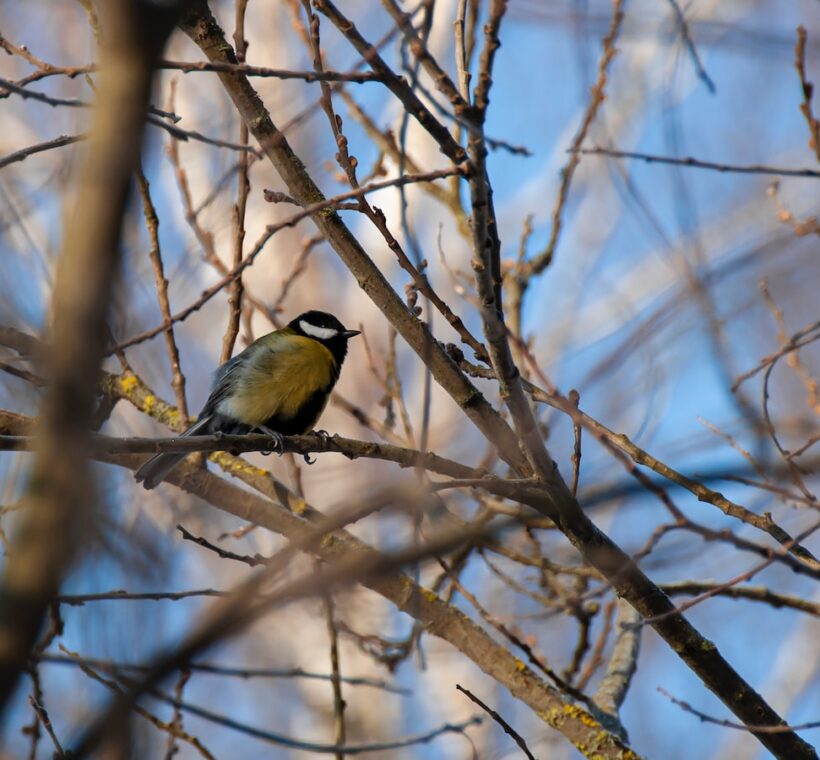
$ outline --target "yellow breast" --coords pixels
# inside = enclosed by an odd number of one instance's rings
[[[234,417],[250,425],[259,425],[274,417],[294,418],[316,392],[329,387],[333,381],[336,364],[332,352],[316,340],[297,335],[290,335],[271,345],[260,345],[248,362],[237,385],[237,390],[230,399],[231,412]]]

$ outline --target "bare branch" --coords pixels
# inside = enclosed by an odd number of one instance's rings
[[[680,595],[699,595],[710,592],[717,596],[762,602],[774,608],[789,608],[804,612],[816,617],[820,617],[820,604],[802,598],[776,593],[765,587],[739,586],[729,586],[712,582],[681,581],[662,585],[663,590],[671,596]]]
[[[63,758],[67,757],[56,735],[48,714],[46,710],[41,704],[37,702],[33,696],[29,696],[29,702],[36,714],[38,720],[43,726],[51,739],[55,749],[54,758]]]
[[[470,691],[456,683],[456,689],[466,695],[469,699],[480,707],[495,720],[514,741],[529,760],[535,760],[534,756],[530,751],[525,741],[509,724],[500,714],[491,708]]]
[[[624,151],[596,146],[591,148],[579,148],[578,152],[582,155],[593,155],[640,160],[650,164],[656,163],[717,171],[722,173],[763,174],[782,176],[812,178],[820,178],[820,171],[811,169],[796,169],[776,167],[761,165],[736,165],[706,161],[690,157],[680,158],[644,153]]]
[[[271,679],[301,679],[331,681],[332,675],[306,671],[301,668],[281,669],[232,667],[201,662],[188,665],[190,671],[219,677],[234,678],[245,680],[258,678]],[[150,669],[148,665],[119,662],[82,657],[75,658],[62,655],[46,653],[38,657],[39,662],[62,665],[78,665],[80,660],[99,671],[114,675],[121,671],[132,672],[144,672]],[[395,694],[405,696],[411,694],[408,690],[393,685],[381,679],[351,676],[341,676],[341,681],[348,685],[377,688]]]
[[[594,702],[604,713],[613,718],[616,723],[611,729],[620,726],[619,711],[625,699],[632,679],[637,669],[637,661],[640,649],[640,627],[634,626],[640,619],[636,612],[621,600],[618,604],[618,613],[616,625],[619,629],[605,675],[595,693]]]
[[[185,378],[182,372],[179,352],[174,333],[168,294],[168,281],[165,276],[159,240],[159,219],[150,194],[149,184],[141,168],[137,168],[137,186],[143,202],[143,211],[150,241],[149,256],[154,274],[158,300],[165,325],[166,347],[172,373],[172,386],[175,393],[177,405],[181,415],[185,418],[189,417],[185,391]]]
[[[178,70],[186,74],[196,72],[237,73],[252,77],[287,79],[299,79],[308,82],[344,82],[351,83],[384,82],[384,77],[378,73],[370,72],[304,71],[298,71],[249,65],[243,62],[234,63],[220,62],[185,62],[165,60],[160,60],[157,67],[161,69]]]
[[[0,158],[0,169],[1,169],[13,163],[22,161],[32,155],[42,152],[62,147],[87,139],[87,134],[80,134],[76,135],[64,135],[51,140],[24,148]]]
[[[754,733],[780,733],[790,731],[797,731],[810,729],[820,727],[820,721],[815,721],[794,726],[782,724],[783,725],[765,725],[749,726],[728,721],[714,718],[694,708],[688,703],[674,697],[665,690],[658,686],[658,691],[683,710],[694,715],[704,722],[720,725],[726,727]]]
[[[557,200],[552,215],[552,225],[549,240],[544,250],[526,265],[529,276],[539,274],[550,265],[553,259],[562,227],[563,210],[567,200],[571,183],[582,153],[581,147],[586,139],[589,129],[606,97],[605,90],[607,82],[609,67],[617,52],[615,45],[624,17],[623,0],[614,0],[611,24],[607,34],[602,41],[602,51],[598,66],[598,78],[590,93],[590,99],[569,151],[570,155],[569,161],[561,171],[561,183]]]
[[[710,93],[714,94],[716,90],[715,84],[706,71],[701,61],[690,32],[689,25],[686,20],[683,11],[680,6],[678,0],[669,0],[676,18],[680,33],[696,71],[698,77],[703,81]]]
[[[802,25],[797,27],[797,40],[795,50],[795,65],[800,81],[803,94],[803,101],[799,107],[806,120],[810,135],[809,146],[814,152],[820,162],[820,121],[813,115],[811,102],[813,95],[814,87],[812,83],[808,81],[806,71],[806,50],[807,32]]]

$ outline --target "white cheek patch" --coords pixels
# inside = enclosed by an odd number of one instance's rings
[[[331,328],[324,328],[316,326],[304,320],[300,320],[299,325],[302,331],[307,335],[322,340],[328,340],[338,335],[338,331]]]

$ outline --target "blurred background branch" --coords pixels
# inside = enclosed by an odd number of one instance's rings
[[[80,167],[56,271],[50,309],[49,348],[42,358],[46,388],[37,425],[38,449],[23,500],[23,515],[10,545],[0,581],[0,709],[4,708],[13,692],[49,607],[81,542],[88,541],[95,497],[87,462],[87,436],[93,410],[97,372],[104,353],[107,316],[119,260],[121,228],[134,169],[138,162],[154,65],[174,25],[174,10],[157,8],[151,4],[126,0],[110,3],[105,12],[106,43],[102,48],[98,106],[95,110],[88,141],[88,151]]]

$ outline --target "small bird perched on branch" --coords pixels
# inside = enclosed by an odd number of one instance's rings
[[[274,451],[282,448],[282,436],[307,433],[312,429],[326,406],[347,352],[349,339],[359,334],[358,330],[347,330],[333,315],[313,310],[301,314],[283,328],[263,336],[217,369],[211,393],[196,421],[181,437],[219,433],[239,435],[256,430],[272,437]],[[135,479],[147,489],[155,488],[184,457],[185,453],[168,452],[158,454],[146,461],[135,473]]]

